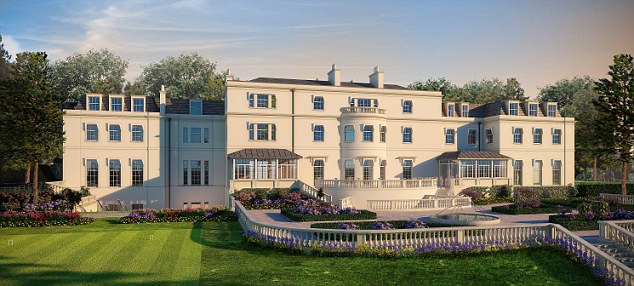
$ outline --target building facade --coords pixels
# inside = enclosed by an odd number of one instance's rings
[[[566,185],[574,182],[574,119],[561,117],[555,103],[505,101],[481,105],[466,103],[443,102],[440,92],[410,90],[400,86],[384,83],[383,72],[377,67],[369,77],[369,83],[341,82],[341,70],[333,65],[327,81],[272,78],[258,78],[248,81],[237,81],[228,76],[224,101],[168,99],[162,90],[159,99],[154,97],[89,94],[65,114],[64,184],[74,189],[86,185],[103,204],[123,203],[134,208],[181,208],[228,204],[230,192],[244,188],[296,187],[311,192],[321,188],[334,200],[347,200],[356,207],[365,208],[369,200],[417,199],[438,193],[438,188],[454,194],[465,187],[495,185]]]

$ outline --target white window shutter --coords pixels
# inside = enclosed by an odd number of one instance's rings
[[[104,124],[106,125],[106,131],[109,131],[109,124],[108,123]]]
[[[131,131],[132,127],[131,129],[132,125],[133,124],[128,124],[128,131],[132,132]]]
[[[401,99],[401,106],[404,106],[404,99]]]
[[[86,123],[82,123],[82,130],[85,131],[86,129]]]
[[[360,127],[362,133],[364,130],[365,124],[361,124]]]
[[[131,166],[131,160],[132,162],[131,158],[128,158],[128,166]]]
[[[515,134],[516,128],[517,127],[512,127],[512,134]]]
[[[311,95],[311,102],[313,102],[314,104],[315,96],[313,95]]]
[[[315,129],[315,124],[311,124],[311,130],[314,131]]]
[[[82,165],[85,166],[86,166],[86,158],[82,158]]]
[[[108,166],[109,166],[109,159],[107,158],[105,158],[105,165]]]

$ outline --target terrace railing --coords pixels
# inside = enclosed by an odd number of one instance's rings
[[[254,220],[240,203],[235,202],[235,211],[239,221],[244,230],[265,237],[268,241],[287,245],[291,244],[304,248],[309,248],[315,244],[323,246],[342,246],[353,249],[365,244],[368,248],[403,247],[423,247],[427,245],[442,246],[451,246],[462,243],[473,244],[484,244],[492,242],[508,246],[533,242],[537,240],[553,240],[569,251],[598,268],[604,268],[613,279],[617,279],[625,285],[634,285],[634,271],[604,252],[560,225],[554,224],[520,224],[501,226],[458,227],[411,229],[385,230],[344,230],[289,227],[259,222]]]
[[[345,188],[368,189],[393,189],[416,188],[437,187],[437,178],[415,178],[417,179],[399,180],[325,180],[315,180],[316,187],[331,188]]]
[[[634,228],[634,220],[629,220],[625,221],[599,221],[599,235],[600,239],[611,241],[621,245],[628,248],[634,252],[634,234],[632,231]]]
[[[324,193],[324,196],[321,198],[318,197],[318,193],[319,191],[318,189],[307,184],[300,180],[296,180],[291,187],[292,188],[297,188],[300,192],[314,199],[321,199],[325,202],[328,203],[332,203],[333,199],[331,195]]]
[[[355,113],[372,114],[379,114],[384,115],[385,113],[385,109],[382,109],[374,107],[345,107],[341,109],[342,113],[347,114]]]
[[[367,200],[367,208],[371,210],[415,210],[438,209],[447,209],[445,208],[464,206],[466,207],[471,206],[471,197],[447,197],[443,198],[435,198],[411,200]]]
[[[621,204],[626,205],[634,205],[634,196],[632,195],[624,195],[614,194],[600,193],[599,197],[606,199],[613,199],[618,200]]]

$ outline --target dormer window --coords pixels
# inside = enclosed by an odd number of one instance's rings
[[[553,104],[549,104],[548,106],[547,104],[547,116],[550,117],[556,117],[556,110],[557,106]]]
[[[517,116],[518,115],[519,103],[515,102],[511,102],[510,104],[509,102],[509,115],[513,116]]]
[[[200,100],[190,100],[190,114],[195,115],[202,115],[202,101]]]
[[[455,105],[451,103],[450,103],[448,104],[447,105],[447,117],[454,117],[455,112],[454,107],[455,109]]]
[[[122,101],[123,103],[123,98],[121,97],[110,97],[110,111],[115,111],[119,112],[123,110],[123,106]]]
[[[461,107],[461,117],[469,117],[469,105],[467,104],[462,104]]]
[[[89,96],[88,99],[88,110],[93,111],[99,111],[100,109],[100,97],[98,96]]]
[[[531,116],[537,116],[538,105],[535,103],[530,103],[529,106],[529,110],[528,115]]]
[[[271,94],[259,94],[249,93],[248,96],[249,107],[252,108],[276,108],[276,96]]]
[[[132,111],[135,112],[144,112],[145,110],[145,99],[143,98],[132,98],[132,107],[133,105]]]
[[[410,100],[407,100],[403,101],[403,113],[412,113],[412,101]]]

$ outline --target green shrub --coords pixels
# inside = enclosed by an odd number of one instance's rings
[[[577,197],[597,197],[601,193],[617,194],[621,194],[621,182],[576,182],[576,188],[578,191]],[[629,193],[634,191],[634,183],[628,183],[626,186]]]
[[[598,230],[599,226],[598,225],[598,221],[596,220],[586,221],[588,220],[571,220],[568,215],[550,215],[549,218],[549,222],[559,224],[567,229],[572,231],[593,230]]]
[[[376,213],[370,211],[364,210],[358,210],[361,212],[358,214],[332,214],[312,215],[308,215],[295,213],[289,209],[282,209],[281,213],[288,218],[294,221],[302,222],[311,221],[328,221],[351,220],[365,220],[376,219],[377,217]]]
[[[537,208],[533,208],[521,207],[516,204],[508,204],[510,205],[496,206],[492,207],[491,211],[499,213],[515,215],[522,214],[542,214],[557,213],[560,211],[560,207],[553,205],[547,205],[545,204]]]

